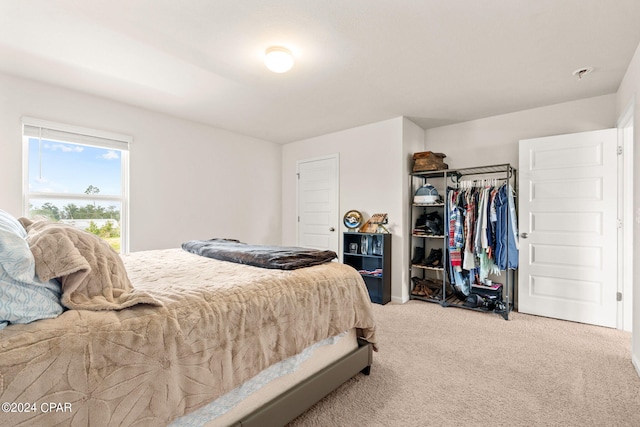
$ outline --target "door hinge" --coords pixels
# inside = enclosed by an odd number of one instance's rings
[[[619,145],[621,146],[617,146],[617,153],[618,155],[622,155],[623,153],[623,146]]]
[[[623,220],[621,219],[617,219],[617,227],[618,229],[622,229],[623,227]]]
[[[617,292],[616,298],[617,296],[617,301],[622,301],[622,292]]]
[[[297,219],[298,222],[300,222],[300,216],[298,216]]]
[[[297,179],[300,179],[300,173],[296,173],[297,177]]]

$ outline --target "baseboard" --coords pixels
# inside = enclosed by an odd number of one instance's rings
[[[395,303],[403,304],[409,301],[410,299],[408,295],[407,296],[399,297],[392,296],[391,301]]]
[[[632,363],[636,370],[636,371],[640,377],[640,360],[637,356],[632,354]]]

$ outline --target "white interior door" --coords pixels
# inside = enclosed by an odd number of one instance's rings
[[[298,230],[297,237],[299,246],[318,249],[338,251],[339,242],[338,235],[338,155],[329,157],[298,162]]]
[[[519,147],[519,168],[520,174],[519,205],[520,251],[518,281],[518,311],[526,313],[616,328],[617,306],[617,197],[617,129],[607,129],[597,131],[533,139],[521,140]]]

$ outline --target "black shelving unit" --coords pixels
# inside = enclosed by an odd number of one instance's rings
[[[444,235],[421,235],[414,232],[416,220],[422,213],[438,212],[445,221],[446,217],[446,196],[448,187],[458,188],[462,178],[469,176],[479,179],[489,179],[493,178],[510,183],[513,189],[517,188],[517,178],[516,169],[509,164],[499,164],[486,166],[410,173],[411,201],[416,190],[427,182],[435,187],[442,198],[443,203],[425,204],[412,203],[410,219],[410,253],[412,258],[409,264],[409,291],[410,299],[414,299],[438,303],[445,307],[451,306],[480,311],[488,311],[482,308],[473,308],[465,306],[463,301],[451,292],[452,288],[448,272],[449,265],[448,250],[448,224],[444,223]],[[507,320],[509,313],[514,307],[513,301],[515,272],[507,269],[501,293],[504,306],[504,310],[495,311],[500,314]],[[428,257],[430,250],[436,248],[441,248],[443,253],[443,268],[428,267],[416,261],[416,248],[424,248],[424,258]],[[424,296],[413,294],[414,287],[413,278],[427,279],[437,283],[441,288],[432,295]]]
[[[380,304],[387,304],[391,299],[391,234],[385,233],[371,233],[345,232],[343,238],[343,263],[351,266],[360,272],[367,287],[372,302]]]

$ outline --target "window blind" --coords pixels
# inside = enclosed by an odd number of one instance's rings
[[[69,125],[56,123],[42,120],[23,117],[22,119],[24,136],[63,142],[70,142],[85,145],[116,149],[128,151],[132,138],[128,136],[110,132],[100,131]]]

